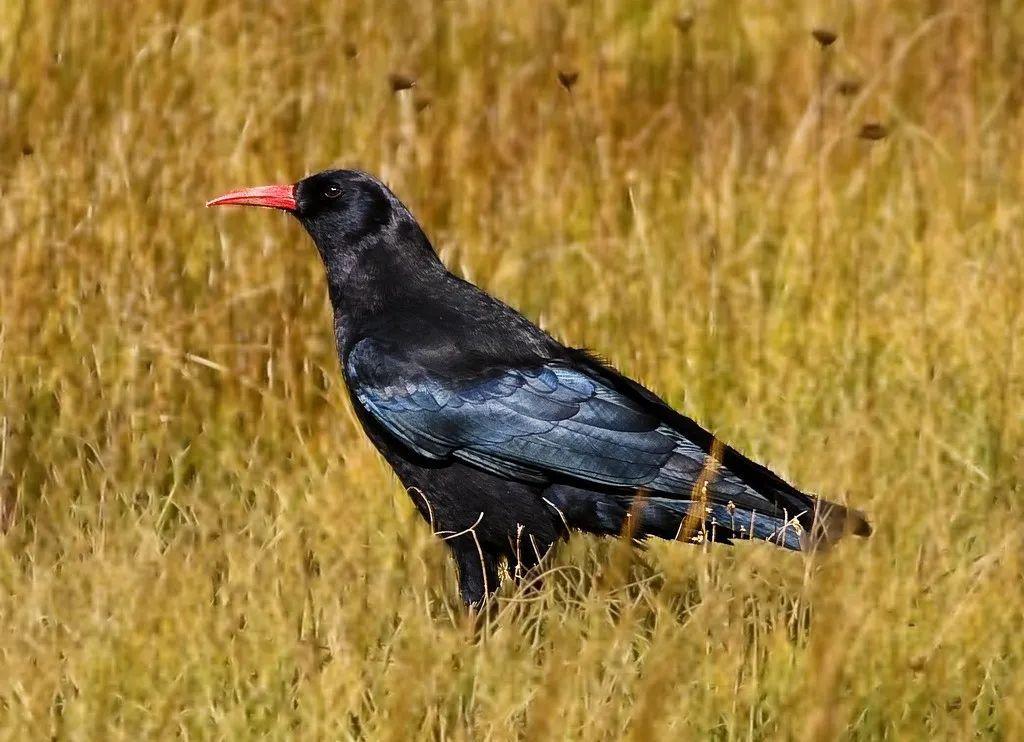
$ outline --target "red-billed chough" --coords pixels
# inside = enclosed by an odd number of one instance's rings
[[[457,563],[462,600],[478,606],[498,586],[501,561],[517,579],[539,563],[555,542],[571,531],[697,541],[764,540],[792,550],[807,550],[829,544],[847,532],[866,536],[872,530],[861,513],[799,491],[771,471],[741,455],[649,391],[585,351],[564,346],[512,308],[446,270],[412,214],[385,185],[361,171],[331,170],[307,177],[295,184],[234,191],[208,203],[275,207],[293,214],[311,235],[325,266],[341,368],[356,412],[369,438],[396,472],[422,515],[446,542]]]

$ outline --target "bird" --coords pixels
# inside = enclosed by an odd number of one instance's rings
[[[627,537],[638,544],[649,538],[730,544],[738,540],[762,540],[792,551],[814,551],[828,547],[845,534],[868,536],[872,530],[864,513],[803,492],[761,464],[753,461],[588,350],[563,344],[518,311],[447,269],[413,214],[383,182],[360,170],[330,169],[289,184],[235,190],[208,201],[207,206],[240,205],[280,209],[295,217],[313,240],[324,267],[341,372],[358,422],[405,488],[419,513],[448,548],[456,565],[460,598],[472,610],[480,609],[505,579],[536,577],[551,548],[574,532]]]

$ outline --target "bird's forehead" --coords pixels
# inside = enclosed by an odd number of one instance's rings
[[[328,183],[337,184],[375,183],[374,179],[359,171],[342,169],[329,169],[311,175],[299,182],[298,186],[307,185],[314,186],[328,184]]]
[[[306,177],[297,184],[300,188],[304,186],[309,187],[313,187],[326,184],[330,182],[341,182],[347,179],[344,176],[345,171],[339,170],[325,170]]]

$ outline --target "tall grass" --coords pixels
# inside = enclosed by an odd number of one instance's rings
[[[269,738],[831,738],[1024,737],[1024,639],[1022,401],[1024,11],[1012,2],[652,3],[439,0],[258,3],[167,0],[144,3],[0,2],[0,568],[0,728],[7,739]],[[204,199],[233,187],[287,181],[335,164],[379,173],[417,214],[449,264],[572,343],[594,348],[739,447],[805,487],[868,511],[877,533],[815,560],[754,544],[728,548],[654,544],[646,553],[580,536],[564,547],[536,591],[503,590],[494,609],[474,623],[457,602],[452,565],[356,425],[337,371],[321,269],[306,236],[283,214],[204,211]],[[857,133],[872,121],[886,125],[886,139],[865,142]],[[814,27],[839,34],[825,53],[810,33]]]

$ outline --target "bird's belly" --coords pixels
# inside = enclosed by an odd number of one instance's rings
[[[558,517],[542,500],[543,486],[507,480],[459,462],[426,465],[413,462],[381,446],[381,452],[398,476],[414,504],[435,533],[443,538],[472,529],[483,545],[501,552],[513,547],[526,534],[549,544],[558,539],[562,529]]]

